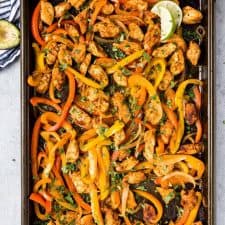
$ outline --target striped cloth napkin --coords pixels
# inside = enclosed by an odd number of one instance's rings
[[[0,0],[0,19],[4,19],[9,21],[13,23],[17,26],[19,27],[20,11],[20,1],[18,0]],[[4,50],[0,50],[0,69],[5,67],[12,62],[19,56],[20,52],[20,48],[19,46],[17,47],[12,49]]]

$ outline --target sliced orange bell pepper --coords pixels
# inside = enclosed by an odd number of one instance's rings
[[[38,149],[39,135],[41,124],[41,117],[38,117],[38,118],[35,123],[33,128],[31,144],[31,161],[32,173],[33,179],[35,179],[36,180],[38,176],[38,167],[37,162],[38,164],[37,157]]]
[[[59,112],[61,112],[61,107],[57,104],[50,100],[46,98],[38,97],[32,97],[30,100],[30,104],[31,102],[32,106],[37,106],[39,104],[43,104],[48,105],[52,107]]]
[[[142,197],[146,198],[148,200],[153,204],[157,211],[157,214],[154,219],[151,219],[150,223],[157,224],[161,218],[163,214],[163,208],[161,202],[153,195],[145,191],[139,190],[135,189],[137,190],[134,190],[134,192]]]
[[[186,225],[192,225],[194,222],[197,216],[199,209],[199,208],[201,204],[202,198],[202,194],[200,192],[196,192],[197,198],[198,198],[196,206],[192,209],[189,215],[187,221],[183,224]]]
[[[35,8],[32,16],[31,23],[31,28],[32,34],[34,38],[37,42],[38,44],[43,45],[45,44],[45,42],[40,35],[39,28],[39,22],[40,14],[41,6],[41,2],[39,2]]]
[[[37,193],[32,193],[29,198],[31,200],[39,204],[44,208],[45,208],[45,212],[48,213],[50,213],[52,208],[51,205],[51,201],[45,201],[41,195]]]
[[[84,209],[88,212],[92,211],[91,210],[91,209],[90,205],[85,202],[79,194],[76,189],[69,175],[65,174],[63,174],[64,178],[69,189],[73,196],[73,197],[78,205]]]
[[[74,75],[67,71],[65,72],[68,78],[69,84],[69,94],[66,101],[64,106],[63,107],[62,112],[60,116],[58,122],[57,120],[56,124],[47,128],[47,131],[55,131],[59,129],[62,125],[62,124],[66,119],[70,108],[75,96],[75,80],[73,76]]]

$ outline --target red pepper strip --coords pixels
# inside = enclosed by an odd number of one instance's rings
[[[67,185],[75,200],[78,205],[84,209],[89,212],[91,212],[91,208],[89,204],[86,203],[78,193],[70,177],[68,176],[70,175],[64,174],[63,175]]]
[[[57,121],[55,125],[51,126],[46,129],[48,131],[56,131],[61,127],[62,123],[66,120],[68,113],[69,110],[74,99],[75,95],[75,80],[73,74],[67,71],[65,71],[66,74],[68,78],[69,84],[69,94],[65,104],[63,107],[62,112],[60,116],[58,121]]]
[[[39,118],[37,119],[33,128],[31,144],[31,159],[32,171],[32,175],[34,179],[37,179],[38,175],[38,164],[37,157],[38,147],[39,133],[41,125],[41,117],[37,117]]]
[[[59,26],[57,25],[60,25],[56,22],[57,23],[54,23],[51,25],[46,29],[46,33],[50,33],[57,29]],[[63,20],[61,23],[62,25],[67,24],[75,25],[76,24],[74,20]]]
[[[61,112],[61,107],[57,104],[50,100],[46,98],[38,97],[32,97],[30,100],[30,104],[31,102],[32,106],[37,106],[39,104],[43,104],[48,105],[52,107],[58,111]]]
[[[36,40],[38,44],[43,45],[45,44],[45,42],[40,35],[39,30],[39,21],[41,6],[41,2],[39,2],[34,10],[32,17],[32,22],[31,20],[32,25],[31,28],[32,34],[35,40]]]
[[[46,202],[44,199],[40,194],[36,193],[32,193],[29,198],[31,200],[39,204],[44,208],[45,208],[46,212],[48,212],[48,213],[52,211],[50,210],[51,208],[48,202],[46,206],[46,204],[47,200]]]
[[[45,210],[46,208],[46,213],[50,213],[52,210],[52,201],[50,201],[46,200],[46,202],[45,207],[46,205]]]
[[[60,156],[57,155],[56,158],[55,162],[55,166],[58,171],[60,171],[61,165],[61,160]]]
[[[55,177],[57,178],[60,183],[60,184],[65,186],[64,180],[63,179],[61,175],[59,170],[57,170],[56,166],[53,166],[52,171],[53,172]]]

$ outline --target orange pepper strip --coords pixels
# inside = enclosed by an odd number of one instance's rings
[[[60,25],[56,22],[57,23],[54,23],[51,25],[46,29],[46,33],[50,33],[57,29],[59,26]],[[68,24],[75,25],[76,24],[74,20],[64,20],[59,24],[65,25],[63,24]]]
[[[159,155],[163,154],[165,150],[164,143],[160,137],[158,137],[157,140],[158,148],[157,146],[156,151],[157,155]]]
[[[47,156],[45,152],[39,152],[37,157],[38,165],[38,169],[41,165],[42,168],[44,166],[42,162],[42,160],[46,160]]]
[[[178,121],[177,118],[176,113],[169,108],[166,104],[162,103],[163,110],[164,110],[168,118],[174,127],[176,129],[178,125]]]
[[[45,178],[40,180],[36,183],[35,184],[33,188],[33,192],[35,193],[38,192],[39,188],[43,185],[46,184],[51,183],[51,179],[49,178]]]
[[[46,98],[38,97],[32,97],[30,100],[30,104],[31,102],[32,106],[37,106],[39,104],[43,104],[48,105],[52,107],[58,111],[61,112],[61,107],[57,104],[50,100]]]
[[[43,45],[45,44],[45,42],[40,35],[39,30],[39,21],[41,6],[41,2],[39,2],[35,8],[33,13],[31,22],[32,24],[31,28],[32,34],[34,38],[37,42],[38,44]]]
[[[60,103],[62,101],[59,99],[55,98],[55,94],[54,89],[53,81],[52,78],[49,86],[49,96],[52,101],[56,104]]]
[[[199,90],[198,86],[194,86],[193,91],[193,92],[195,96],[194,100],[196,104],[197,109],[200,110],[201,106],[201,94]]]
[[[67,31],[61,28],[56,29],[53,33],[54,34],[60,34],[67,35]]]
[[[65,104],[62,110],[62,112],[58,120],[55,125],[51,126],[47,128],[47,131],[55,131],[59,129],[62,125],[64,121],[65,121],[68,114],[68,112],[74,99],[75,95],[75,80],[73,74],[67,71],[65,72],[68,78],[69,82],[69,94]]]
[[[39,204],[34,202],[34,210],[37,217],[38,218],[43,221],[49,220],[48,219],[48,215],[45,211],[44,215],[43,212],[42,214],[39,208]]]
[[[163,214],[163,208],[161,202],[153,195],[145,191],[139,190],[135,189],[137,190],[134,190],[134,192],[142,197],[146,198],[147,199],[153,204],[157,211],[157,215],[154,218],[149,221],[150,223],[157,224],[161,218]]]
[[[201,140],[202,134],[202,125],[200,119],[198,119],[195,124],[197,129],[197,132],[195,138],[195,142],[197,143]]]
[[[101,10],[103,6],[107,3],[106,0],[100,0],[96,1],[96,3],[94,7],[95,8],[93,13],[91,14],[90,25],[94,25],[95,21],[96,21],[97,17]]]
[[[36,193],[32,193],[29,198],[31,200],[39,204],[44,208],[46,209],[46,202],[42,197],[40,194]]]
[[[91,211],[91,209],[90,205],[85,202],[79,194],[76,189],[70,177],[68,176],[70,175],[64,174],[63,175],[67,185],[75,200],[78,205],[84,209],[89,212]]]
[[[64,185],[65,187],[65,184],[63,179],[61,175],[59,170],[57,170],[56,166],[53,166],[52,171],[53,172],[55,177],[57,178],[60,183],[60,185]]]
[[[38,147],[39,133],[41,125],[41,117],[39,117],[36,121],[34,126],[33,128],[31,144],[31,159],[32,171],[32,175],[34,179],[37,179],[38,175],[38,164],[37,157]]]

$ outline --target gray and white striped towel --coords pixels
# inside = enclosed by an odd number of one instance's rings
[[[19,27],[20,26],[19,22],[20,16],[20,1],[18,0],[0,0],[0,19],[4,19],[9,21],[15,24],[15,25]],[[17,47],[12,49],[4,50],[0,50],[0,69],[5,67],[12,62],[19,56],[20,52],[20,48],[19,46]]]

